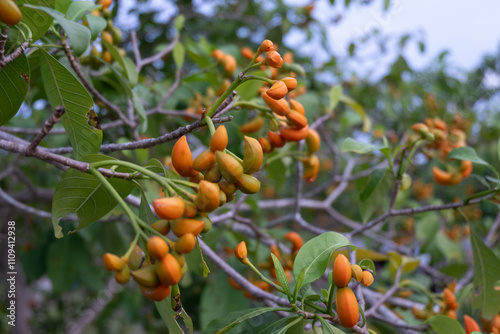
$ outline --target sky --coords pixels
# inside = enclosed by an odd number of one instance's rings
[[[422,37],[426,44],[426,52],[422,55],[415,45],[406,50],[405,54],[411,66],[421,68],[425,66],[442,51],[446,49],[450,51],[448,60],[453,65],[468,70],[478,65],[483,55],[495,53],[499,49],[500,43],[500,1],[486,0],[467,1],[463,0],[391,0],[391,6],[385,15],[381,9],[382,1],[374,0],[372,4],[367,6],[354,4],[345,10],[342,1],[337,0],[332,8],[328,0],[316,2],[313,16],[324,22],[331,20],[332,12],[336,14],[343,13],[343,19],[339,25],[329,25],[328,31],[330,44],[335,51],[346,53],[348,42],[354,35],[360,35],[376,27],[386,34],[400,35],[406,32],[415,32]],[[307,1],[295,0],[289,0],[293,3],[307,3]]]

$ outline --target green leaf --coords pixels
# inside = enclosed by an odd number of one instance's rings
[[[184,334],[184,332],[179,325],[176,320],[177,313],[172,309],[171,304],[171,295],[164,300],[159,302],[154,302],[157,310],[168,329],[171,334]]]
[[[141,200],[139,210],[139,218],[145,222],[149,225],[153,224],[154,222],[158,220],[158,219],[154,214],[151,208],[144,191],[142,187],[139,187],[141,194]]]
[[[239,96],[244,100],[250,100],[255,97],[258,93],[259,89],[262,85],[262,82],[259,80],[248,80],[242,84],[237,87],[236,90]],[[253,75],[260,76],[265,76],[264,72],[260,71],[256,71]]]
[[[289,299],[291,298],[291,294],[288,280],[284,270],[279,260],[275,255],[271,253],[271,256],[274,264],[275,270],[276,278],[279,284],[283,289]]]
[[[371,259],[363,259],[357,264],[363,269],[369,269],[374,273],[372,274],[376,275],[376,269],[374,263]]]
[[[384,10],[387,11],[390,5],[390,0],[384,0]]]
[[[197,245],[200,255],[200,257],[202,262],[203,270],[203,277],[206,278],[210,272],[210,270],[205,260],[204,259],[202,249],[200,244],[198,241]]]
[[[143,132],[144,133],[147,129],[148,125],[148,121],[147,117],[146,112],[143,105],[141,100],[135,91],[132,91],[132,100],[134,107],[134,108],[138,115],[141,122],[141,132]]]
[[[65,106],[66,112],[60,120],[65,129],[75,153],[77,159],[90,154],[98,153],[102,142],[102,131],[91,126],[87,121],[87,115],[94,103],[91,97],[83,85],[78,81],[68,69],[44,50],[40,48],[39,52],[40,68],[45,90],[49,101],[52,107]]]
[[[307,241],[299,251],[295,259],[293,271],[294,277],[297,280],[301,271],[306,267],[302,284],[310,283],[322,276],[326,269],[332,252],[340,248],[349,246],[353,249],[357,248],[350,245],[348,239],[344,236],[335,232],[327,232]]]
[[[144,167],[153,172],[156,173],[160,174],[161,173],[165,173],[165,168],[163,164],[157,159],[153,158],[148,161]]]
[[[93,2],[89,1],[75,1],[70,4],[70,5],[66,13],[66,18],[71,21],[78,21],[86,12],[101,8],[102,6],[101,5],[97,5]]]
[[[174,22],[174,27],[179,31],[184,27],[185,19],[184,14],[183,16],[182,14],[177,16]]]
[[[329,94],[329,110],[332,111],[334,110],[340,100],[340,98],[342,94],[342,89],[341,85],[337,85],[333,87],[332,87]]]
[[[343,333],[345,332],[329,323],[323,318],[317,315],[316,320],[317,318],[320,322],[322,326],[322,333],[325,334],[345,334]]]
[[[0,126],[4,124],[16,115],[27,94],[30,82],[30,68],[28,60],[25,54],[23,54],[7,64],[0,72],[0,102]]]
[[[111,211],[118,204],[112,196],[93,175],[70,168],[63,175],[56,188],[52,202],[52,222],[56,238],[63,238],[62,228],[59,224],[60,219],[71,213],[76,213],[79,220],[79,224],[76,230],[69,233],[72,233],[86,227],[95,222]],[[135,187],[134,183],[127,180],[115,178],[110,178],[108,181],[116,190],[123,199],[130,194]],[[88,163],[92,162],[106,160],[117,160],[103,155],[89,155],[80,160]],[[117,167],[116,172],[129,172],[131,171],[122,167]]]
[[[258,316],[262,314],[267,312],[278,311],[290,311],[290,308],[278,307],[264,307],[260,308],[256,308],[232,312],[222,317],[213,320],[202,333],[211,334],[215,333],[217,334],[221,334],[226,332],[240,323],[244,321]]]
[[[293,294],[293,300],[296,301],[298,293],[303,285],[304,277],[305,277],[305,273],[307,269],[305,266],[300,272],[298,276],[298,277],[293,276],[295,277],[295,284]]]
[[[282,67],[285,71],[289,71],[294,72],[299,75],[303,77],[307,74],[306,73],[304,69],[300,64],[295,63],[289,64],[291,63],[284,63]]]
[[[474,163],[480,164],[493,168],[490,164],[478,157],[476,152],[475,151],[472,147],[467,146],[465,147],[460,147],[453,150],[448,154],[447,159],[451,159],[464,160],[470,161]]]
[[[127,76],[132,87],[136,85],[137,85],[138,81],[138,72],[137,74],[135,63],[128,57],[123,57],[122,60],[123,58],[124,65],[126,69],[125,71],[127,74]]]
[[[90,30],[92,39],[94,39],[106,28],[107,24],[106,20],[104,18],[97,16],[88,14],[85,16],[88,23],[88,27]]]
[[[389,271],[391,275],[395,275],[396,271],[398,270],[400,266],[404,266],[403,267],[402,273],[406,273],[414,271],[418,267],[420,260],[416,258],[411,258],[400,254],[394,251],[388,252],[389,260]]]
[[[89,29],[83,25],[79,23],[71,21],[65,18],[63,14],[55,9],[39,6],[29,6],[30,8],[37,9],[46,13],[53,17],[54,20],[62,27],[69,38],[73,49],[76,55],[79,56],[83,54],[86,50],[90,44],[91,34]]]
[[[387,193],[389,189],[393,186],[394,179],[392,173],[389,169],[386,169],[380,181],[368,198],[364,201],[359,209],[363,222],[367,222],[376,210],[388,206],[388,198]]]
[[[363,106],[353,99],[347,96],[342,94],[340,97],[340,101],[346,104],[356,111],[361,117],[363,121],[363,129],[362,127],[363,132],[367,132],[370,131],[371,127],[371,121],[364,109]]]
[[[173,55],[174,61],[176,65],[177,69],[181,69],[184,62],[185,56],[185,49],[182,43],[178,42],[174,47],[173,51]]]
[[[383,147],[380,147],[367,143],[360,142],[352,138],[348,137],[342,142],[341,147],[341,152],[352,152],[360,154],[364,154],[383,149]]]
[[[278,330],[275,330],[271,333],[276,334],[285,334],[291,328],[296,325],[303,320],[302,317],[298,316],[294,316],[296,317],[290,317],[290,319],[295,319],[286,325],[280,328],[275,328]],[[303,325],[302,328],[303,330]]]
[[[497,157],[500,162],[500,138],[497,144]]]
[[[21,23],[26,24],[31,31],[33,41],[36,41],[42,37],[47,31],[52,24],[53,20],[51,16],[46,13],[33,9],[22,5],[29,5],[42,6],[51,8],[55,8],[56,0],[20,0],[16,2],[19,6],[22,16]]]
[[[441,315],[435,315],[426,321],[437,334],[465,334],[464,330],[458,321],[451,318],[447,316]]]
[[[483,243],[474,230],[472,230],[470,235],[473,252],[474,262],[474,272],[473,283],[476,290],[479,291],[479,295],[475,296],[473,300],[473,305],[481,310],[482,316],[487,319],[491,318],[500,311],[500,291],[496,290],[495,287],[496,282],[500,280],[500,260],[493,252],[490,248]]]
[[[195,332],[194,331],[194,327],[193,322],[191,318],[187,313],[183,307],[182,310],[180,314],[180,317],[183,319],[184,323],[191,333]]]
[[[115,46],[104,39],[102,39],[101,42],[104,48],[109,51],[113,59],[119,63],[122,68],[124,73],[127,75],[127,68],[124,62],[123,58],[118,51]]]
[[[373,171],[370,175],[369,179],[365,187],[360,193],[359,198],[360,196],[360,201],[362,202],[366,201],[375,190],[384,178],[386,172],[387,171],[378,169]]]
[[[264,323],[263,325],[257,327],[253,327],[250,329],[242,332],[242,334],[274,334],[293,319],[296,319],[296,316],[291,316],[284,318],[271,322]]]

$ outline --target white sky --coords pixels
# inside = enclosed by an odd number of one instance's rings
[[[426,51],[422,56],[415,46],[410,47],[405,53],[411,65],[421,68],[442,51],[446,49],[450,51],[449,61],[456,66],[466,69],[471,69],[479,63],[483,55],[496,52],[500,44],[500,1],[490,0],[477,0],[473,1],[457,0],[391,0],[392,4],[386,16],[381,12],[382,0],[376,0],[370,6],[352,5],[346,11],[343,5],[343,1],[337,0],[333,9],[328,1],[317,1],[313,15],[323,21],[331,20],[332,8],[334,14],[345,13],[344,17],[339,25],[330,25],[328,29],[330,40],[334,50],[346,53],[348,40],[354,36],[377,26],[383,33],[398,35],[407,32],[420,32],[426,43]],[[295,0],[291,3],[308,3],[300,0]]]

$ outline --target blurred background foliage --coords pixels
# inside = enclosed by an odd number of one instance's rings
[[[386,36],[376,29],[349,43],[347,56],[336,55],[328,45],[325,25],[341,23],[343,16],[333,17],[329,23],[314,19],[314,2],[301,7],[284,1],[126,1],[114,1],[112,9],[114,23],[123,33],[122,47],[132,59],[130,30],[137,31],[142,56],[147,58],[163,48],[178,34],[172,23],[180,13],[186,21],[179,37],[187,56],[183,66],[181,86],[167,102],[165,109],[185,110],[197,95],[206,96],[208,89],[216,90],[222,81],[221,70],[209,55],[216,47],[236,57],[240,67],[245,63],[239,52],[242,47],[256,48],[265,37],[278,44],[280,53],[293,52],[294,62],[304,67],[307,76],[299,77],[299,84],[307,87],[307,92],[298,99],[305,107],[310,122],[328,111],[330,87],[341,84],[344,93],[358,102],[369,116],[373,126],[369,132],[362,132],[362,118],[343,103],[335,109],[335,119],[327,124],[324,131],[339,148],[344,137],[353,137],[363,141],[380,143],[384,134],[393,145],[399,142],[411,125],[428,117],[439,117],[448,123],[465,122],[469,145],[475,147],[479,156],[498,168],[496,145],[500,131],[498,85],[490,84],[499,78],[500,53],[489,55],[473,70],[465,71],[449,64],[447,52],[442,52],[424,69],[412,69],[405,57],[405,48],[416,47],[425,53],[425,42],[417,32]],[[19,280],[18,289],[26,292],[25,312],[34,333],[61,333],[101,298],[106,301],[105,287],[110,275],[100,263],[103,252],[122,253],[130,242],[131,228],[119,211],[115,211],[101,222],[57,241],[49,220],[18,212],[3,204],[1,217],[17,217],[17,253],[26,281]],[[460,278],[468,268],[463,247],[468,247],[466,223],[471,222],[484,234],[496,215],[498,204],[490,202],[456,211],[432,212],[412,217],[397,217],[386,228],[396,242],[420,246],[421,258],[451,276]],[[225,275],[209,262],[212,273],[204,280],[194,251],[189,257],[190,269],[181,283],[183,305],[193,319],[196,328],[204,328],[211,320],[228,312],[246,308],[255,303],[230,286]],[[84,333],[148,333],[166,331],[152,303],[144,299],[136,287],[127,286],[121,289]],[[431,165],[423,154],[418,154],[409,171],[413,179],[413,188],[398,196],[398,202],[410,206],[446,203],[484,189],[482,177],[489,174],[486,168],[476,167],[474,175],[455,187],[444,187],[432,183]],[[0,182],[2,188],[15,198],[49,212],[52,193],[61,175],[61,171],[37,159],[25,159],[11,177]],[[294,165],[287,158],[273,162],[263,175],[261,193],[248,197],[246,203],[254,210],[247,215],[258,225],[264,227],[270,220],[286,213],[284,209],[260,211],[257,202],[269,198],[293,197]],[[154,107],[174,80],[176,68],[173,56],[169,55],[142,70],[136,89],[147,110]],[[33,73],[30,94],[21,112],[7,125],[36,128],[48,117],[39,76]],[[154,137],[192,121],[158,114],[150,117],[148,129],[143,133],[132,132],[127,127],[105,131],[104,143],[120,142],[143,136]],[[359,207],[370,204],[360,202],[358,194],[369,177],[357,181],[334,203],[334,208],[353,220],[362,221]],[[214,228],[203,240],[220,250],[227,249],[226,260],[237,269],[243,270],[230,251],[242,237],[227,228]],[[105,71],[93,78],[94,85],[113,102],[125,108],[126,104],[121,88],[113,83],[112,74]],[[169,155],[172,142],[151,149],[119,152],[113,156],[143,163],[153,156],[161,160]],[[333,173],[344,170],[344,159],[333,160],[328,150],[324,149],[320,155],[323,171],[308,189],[323,183],[328,185]],[[390,59],[385,73],[374,78],[368,72],[358,73],[352,67],[368,59]],[[391,8],[389,0],[331,1],[330,6],[359,7],[378,1],[381,13]],[[322,212],[304,209],[304,217],[320,226],[331,228],[330,218]],[[236,111],[234,121],[226,126],[231,138],[240,137],[237,128],[249,118],[245,111]],[[294,39],[294,28],[304,32],[306,37],[298,48],[290,49],[285,41]],[[53,135],[46,139],[45,145],[52,147],[68,145],[66,136]],[[250,251],[263,260],[267,259],[268,249],[249,241]],[[361,237],[356,243],[364,243],[364,248],[385,254],[386,248]],[[269,231],[278,238],[288,230],[299,227],[286,225]],[[97,105],[97,111],[103,124],[115,119]],[[377,160],[360,160],[354,172],[371,167]],[[441,291],[443,287],[433,286],[423,274],[419,281],[431,290]],[[240,140],[230,140],[231,150],[241,153]],[[202,130],[194,133],[201,143],[206,141],[208,131]],[[2,165],[19,158],[13,155],[1,155]],[[374,213],[383,213],[384,205],[379,202],[372,204]],[[381,285],[389,279],[387,270],[375,282]],[[6,317],[2,314],[0,332],[7,332]],[[191,141],[193,156],[204,149]],[[316,54],[327,55],[328,61],[319,63]],[[159,189],[148,189],[148,195],[153,198]],[[383,333],[397,333],[392,329],[380,327]],[[371,53],[360,52],[370,44]],[[342,226],[335,226],[334,230],[342,232]]]

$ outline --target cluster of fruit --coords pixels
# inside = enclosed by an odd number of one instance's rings
[[[185,247],[190,248],[191,244],[186,246],[186,242],[181,246],[181,240],[172,245],[176,251],[172,250],[163,239],[157,236],[151,236],[147,243],[147,256],[141,248],[137,245],[122,257],[109,253],[104,254],[103,261],[107,269],[115,272],[115,280],[121,284],[127,284],[130,280],[130,276],[138,283],[141,293],[147,298],[154,301],[160,301],[166,298],[171,292],[171,286],[177,285],[180,281],[187,268],[184,257],[182,253]]]
[[[13,0],[0,0],[0,23],[10,26],[14,26],[20,22],[22,18],[22,14],[19,8]]]
[[[332,276],[334,285],[337,287],[336,294],[336,306],[337,312],[341,325],[347,328],[351,328],[356,325],[359,319],[359,306],[355,295],[351,288],[348,285],[352,278],[366,286],[370,286],[374,280],[373,274],[367,270],[363,270],[359,265],[350,263],[346,256],[340,254],[335,258]]]
[[[90,12],[90,15],[102,17],[106,20],[107,24],[105,28],[101,33],[100,38],[115,46],[120,55],[124,57],[126,53],[124,49],[116,47],[122,42],[122,31],[114,25],[112,19],[112,14],[108,7],[112,4],[112,0],[97,0],[96,4],[102,6],[100,10],[95,10]],[[112,54],[103,42],[100,46],[103,52],[99,52],[96,45],[92,45],[90,52],[90,57],[82,57],[81,62],[84,64],[88,64],[95,70],[99,69],[103,64],[97,59],[99,58],[109,63],[114,61]],[[87,20],[83,20],[83,25],[88,26]]]
[[[429,158],[438,158],[444,161],[448,154],[454,149],[467,146],[466,141],[467,137],[463,129],[459,128],[456,124],[449,126],[442,120],[438,118],[427,118],[424,123],[416,123],[412,125],[412,129],[421,137],[430,141],[424,152]],[[473,168],[472,162],[464,160],[462,160],[458,166],[453,163],[446,164],[446,171],[436,166],[433,167],[433,175],[434,179],[438,184],[445,185],[456,185],[463,179],[468,177],[471,173]]]

